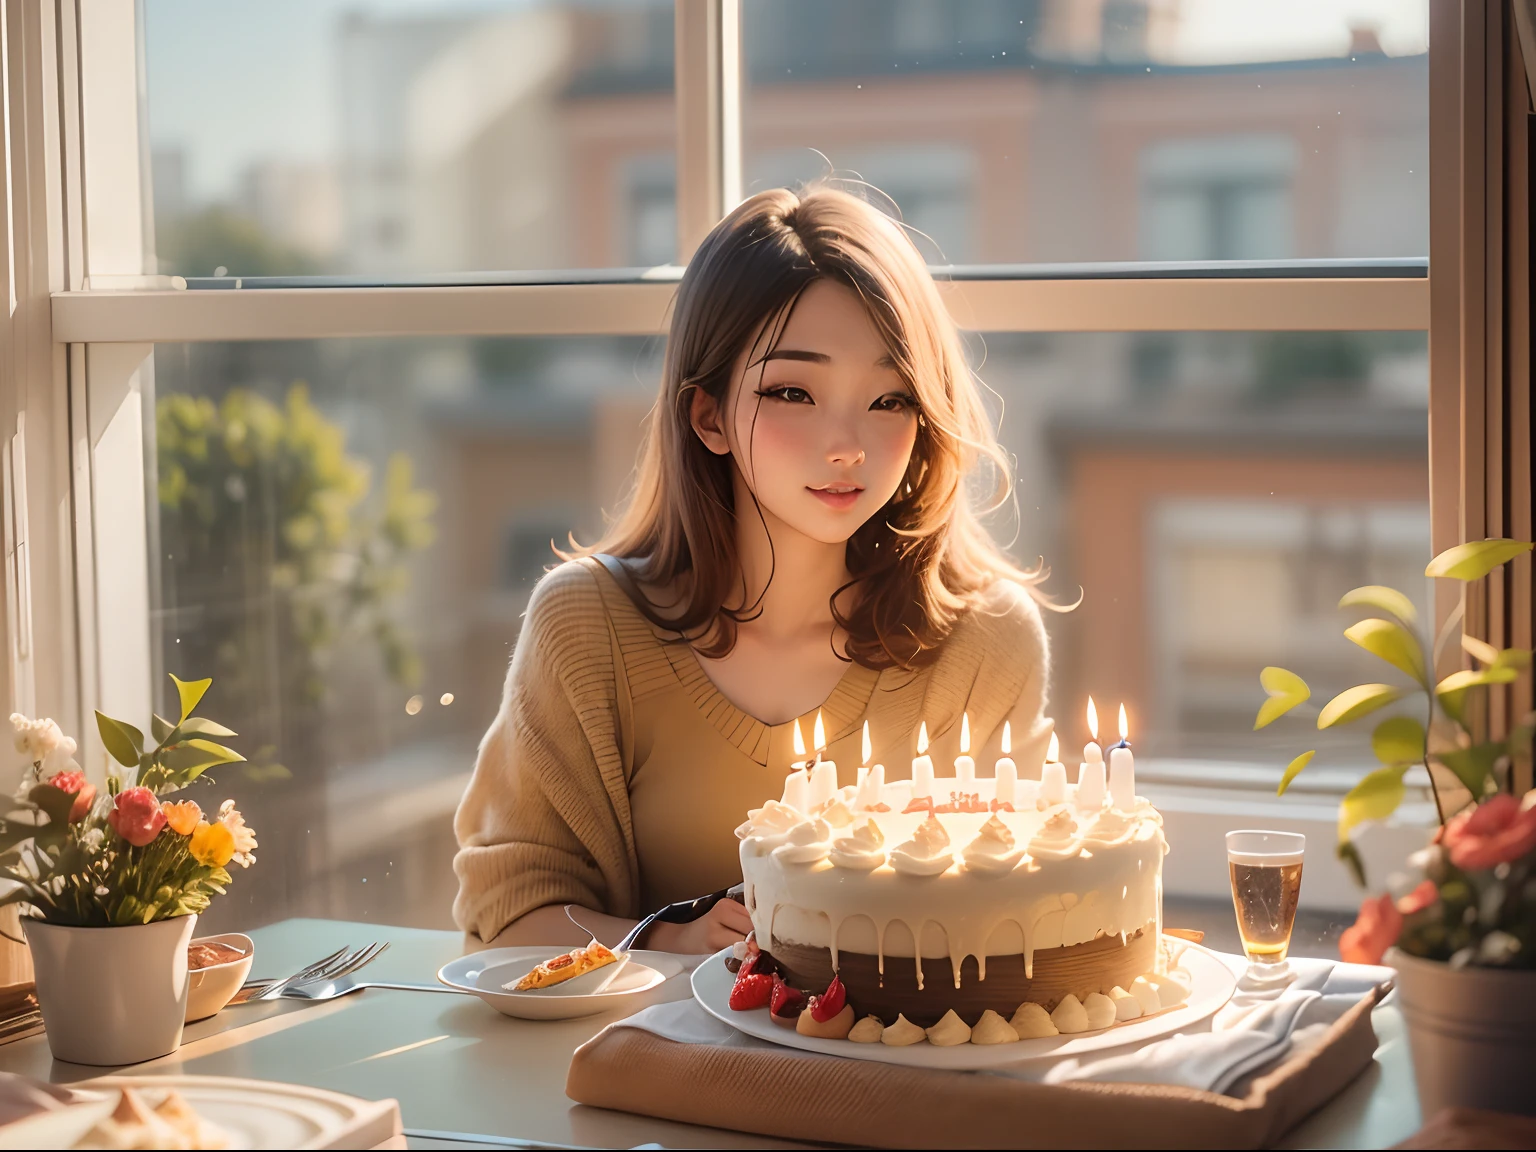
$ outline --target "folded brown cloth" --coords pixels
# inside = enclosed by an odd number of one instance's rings
[[[1336,1021],[1320,1043],[1251,1080],[1240,1097],[1174,1086],[1080,1081],[1048,1085],[981,1073],[929,1070],[794,1051],[682,1044],[636,1028],[609,1027],[573,1053],[566,1094],[580,1103],[677,1121],[810,1142],[901,1148],[977,1147],[982,1148],[1260,1148],[1271,1144],[1339,1092],[1372,1062],[1377,1045],[1370,1011],[1386,992],[1378,987]]]

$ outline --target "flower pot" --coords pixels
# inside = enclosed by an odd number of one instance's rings
[[[26,919],[26,935],[36,971],[37,994],[50,1047],[57,1060],[90,1065],[128,1065],[172,1053],[180,1047],[189,987],[187,949],[198,917],[192,915],[140,925],[106,928],[67,927]]]
[[[1452,968],[1449,964],[1415,957],[1393,948],[1384,960],[1398,971],[1397,986],[1409,1037],[1422,1113],[1427,1120],[1446,1107],[1470,1107],[1511,1113],[1536,1114],[1536,1095],[1530,1091],[1529,1072],[1536,1058],[1536,972],[1470,967]]]

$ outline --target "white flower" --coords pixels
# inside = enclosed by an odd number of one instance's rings
[[[104,843],[105,837],[103,830],[98,827],[91,827],[83,835],[80,842],[87,852],[95,853],[100,850]]]
[[[65,735],[51,718],[32,720],[16,712],[10,717],[16,749],[30,761],[41,766],[43,778],[50,777],[60,771],[79,769],[72,758],[77,750],[77,743]]]
[[[99,897],[105,897],[110,895],[110,889],[102,885],[97,885],[94,890],[94,894]]]

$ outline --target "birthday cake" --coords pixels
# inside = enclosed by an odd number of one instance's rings
[[[838,786],[836,765],[811,762],[789,773],[782,798],[753,811],[737,832],[753,937],[736,958],[750,975],[766,976],[793,1016],[799,991],[825,989],[818,1015],[840,1018],[845,1035],[859,1016],[863,1038],[899,1042],[888,1034],[899,1023],[922,1039],[952,1023],[968,1030],[1011,1021],[1013,1037],[1105,1027],[1179,1002],[1187,991],[1168,979],[1160,945],[1162,859],[1167,849],[1158,812],[1136,793],[1130,747],[1112,748],[1108,764],[1091,744],[1073,783],[1055,756],[1055,737],[1047,763],[1022,770],[1005,753],[991,776],[979,777],[969,755],[957,758],[953,775],[936,775],[928,755],[914,759],[910,779],[888,780],[879,764],[860,770],[858,784]]]

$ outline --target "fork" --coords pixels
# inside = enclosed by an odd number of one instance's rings
[[[351,970],[347,965],[369,949],[350,950],[346,946],[307,966],[285,979],[276,981],[245,999],[247,1003],[277,998],[288,987],[306,980],[321,978]]]
[[[463,995],[474,995],[468,991],[439,984],[369,981],[361,980],[354,976],[345,976],[337,978],[318,980],[292,986],[282,994],[284,998],[301,999],[311,1001],[328,1001],[358,991],[371,988],[444,993]]]

